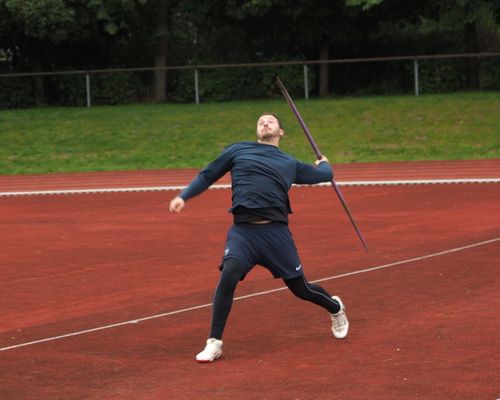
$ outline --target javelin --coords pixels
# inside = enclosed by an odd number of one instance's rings
[[[288,104],[292,110],[296,117],[301,127],[314,151],[317,159],[321,159],[322,155],[310,132],[300,114],[289,94],[287,90],[277,75],[276,77],[276,81],[280,89]],[[342,205],[350,220],[352,225],[364,248],[366,252],[368,252],[368,248],[366,243],[360,231],[355,222],[343,196],[334,179],[332,179],[331,182],[332,186],[336,193]]]

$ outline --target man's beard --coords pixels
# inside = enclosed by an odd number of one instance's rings
[[[260,135],[259,139],[261,141],[267,142],[270,141],[277,136],[277,135],[272,132],[266,132]]]
[[[274,130],[274,131],[270,129],[267,129],[262,132],[258,136],[259,141],[268,142],[270,142],[274,140],[275,138],[280,136],[279,134],[279,130]]]

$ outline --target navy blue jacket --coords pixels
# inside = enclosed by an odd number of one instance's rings
[[[293,183],[300,184],[314,184],[333,180],[333,172],[331,166],[326,162],[320,163],[318,167],[300,162],[291,156],[283,152],[276,146],[254,142],[239,142],[231,145],[224,149],[219,157],[202,170],[186,189],[181,192],[180,197],[187,200],[201,193],[214,183],[226,173],[231,170],[232,186],[232,206],[231,211],[240,206],[252,209],[276,207],[277,208],[286,208],[288,212],[292,212],[289,201],[288,193]]]

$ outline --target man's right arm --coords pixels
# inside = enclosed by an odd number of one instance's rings
[[[220,154],[218,158],[211,163],[199,173],[195,179],[190,183],[188,187],[184,190],[170,202],[170,212],[180,212],[184,207],[187,200],[200,194],[205,191],[208,187],[214,183],[230,170],[232,166],[233,155],[230,147],[227,148]]]

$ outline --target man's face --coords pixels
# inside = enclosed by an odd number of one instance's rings
[[[283,131],[280,127],[279,122],[275,116],[271,115],[262,115],[257,122],[257,136],[259,140],[266,141],[270,139],[278,137],[283,136]]]

